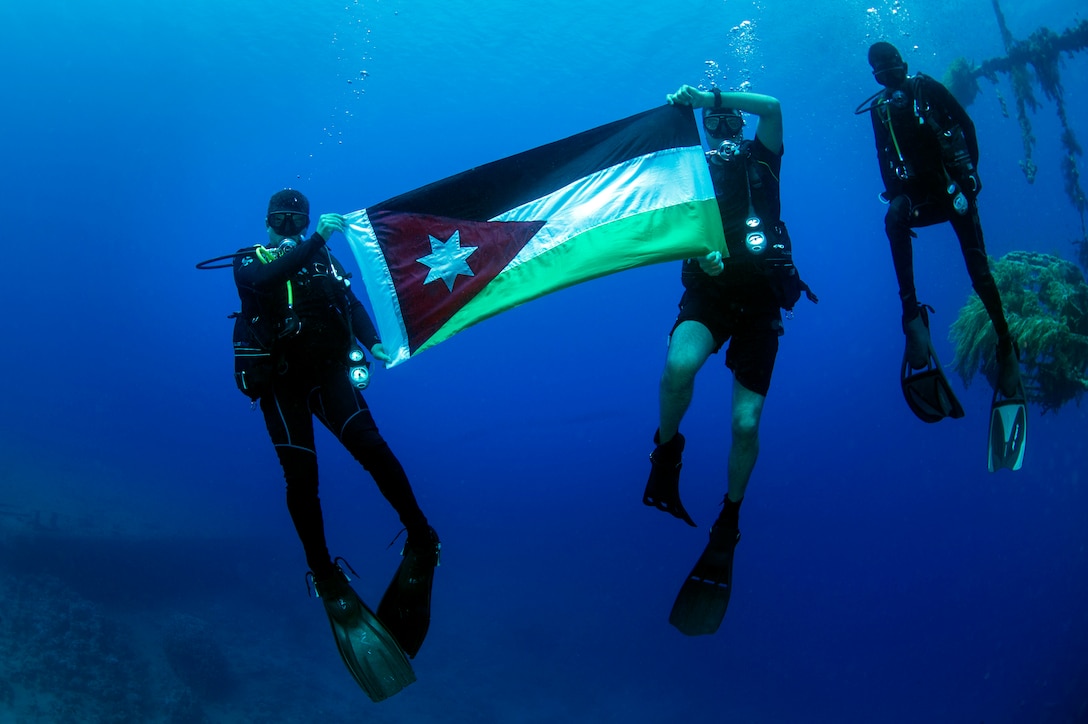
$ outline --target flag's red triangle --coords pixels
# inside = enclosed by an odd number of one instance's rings
[[[376,210],[368,216],[376,238],[385,258],[397,295],[407,335],[410,353],[414,352],[498,275],[544,225],[544,221],[520,222],[483,222],[392,211]],[[462,259],[473,275],[456,274],[451,291],[442,277],[425,282],[433,268],[418,260],[432,255],[432,238],[446,244],[456,233],[459,237],[462,253],[472,246],[476,249]]]

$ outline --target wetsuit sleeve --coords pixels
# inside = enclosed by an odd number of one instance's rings
[[[260,292],[283,284],[304,265],[309,262],[314,253],[325,246],[325,239],[315,232],[310,238],[300,243],[297,248],[267,263],[261,263],[254,252],[237,257],[234,262],[234,276],[236,284],[240,289],[247,289]]]
[[[893,171],[893,165],[887,157],[886,152],[890,143],[890,136],[884,123],[879,117],[879,112],[874,104],[870,112],[876,146],[879,170],[886,191],[890,195],[896,195],[900,187],[900,181]]]
[[[973,163],[977,168],[979,160],[979,150],[975,126],[967,112],[951,93],[944,84],[932,79],[927,78],[929,90],[937,100],[940,106],[955,123],[959,125],[964,134]]]
[[[346,290],[349,308],[348,312],[351,316],[352,330],[356,337],[368,350],[381,341],[376,331],[375,327],[364,306],[358,299],[349,286]]]
[[[369,350],[376,344],[381,342],[375,327],[364,306],[359,300],[347,280],[350,274],[346,273],[344,265],[330,252],[328,252],[330,264],[344,276],[343,286],[346,305],[345,313],[349,315],[352,331],[356,338]]]
[[[784,155],[784,143],[778,152],[771,151],[758,137],[752,141],[753,157],[758,161],[766,163],[771,169],[776,177],[780,176],[782,158]]]

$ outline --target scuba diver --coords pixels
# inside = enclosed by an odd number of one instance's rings
[[[334,213],[320,216],[315,234],[304,238],[309,222],[309,202],[302,193],[288,188],[271,196],[266,215],[267,246],[256,245],[233,254],[234,277],[242,308],[235,321],[236,380],[240,389],[259,406],[284,474],[288,509],[305,553],[315,591],[324,604],[342,658],[357,682],[375,702],[391,696],[416,679],[405,655],[415,657],[429,628],[432,581],[442,545],[421,509],[402,466],[380,434],[362,393],[370,378],[364,347],[380,361],[389,361],[371,319],[349,285],[347,273],[325,244],[333,233],[345,230],[345,218]],[[351,589],[343,558],[331,559],[327,546],[318,489],[318,469],[313,420],[317,418],[366,470],[397,513],[407,533],[402,560],[379,605],[376,616]]]
[[[976,199],[982,187],[977,169],[979,154],[974,125],[964,108],[941,83],[921,73],[907,76],[907,65],[894,45],[883,41],[872,44],[867,55],[874,77],[884,88],[859,106],[856,113],[870,112],[880,170],[885,189],[880,198],[888,205],[885,222],[902,305],[902,327],[906,340],[901,376],[906,401],[919,418],[933,423],[947,416],[963,417],[963,410],[947,382],[931,343],[928,314],[933,308],[918,301],[914,280],[912,240],[915,228],[949,222],[958,239],[972,285],[990,317],[997,339],[998,374],[993,408],[1023,406],[1025,398],[1020,375],[1018,346],[1010,331],[997,287],[989,268]],[[998,466],[1012,466],[1004,459],[1011,450],[1022,458],[1023,428],[1008,433],[1022,437],[1003,444]],[[991,469],[997,454],[991,446]]]
[[[730,597],[734,550],[740,538],[739,512],[759,450],[758,428],[783,329],[781,309],[792,310],[803,290],[813,302],[817,300],[794,269],[789,235],[780,217],[779,177],[783,150],[782,111],[778,99],[761,94],[699,90],[686,84],[667,98],[668,103],[703,108],[703,126],[712,149],[707,160],[723,225],[727,255],[717,252],[683,262],[681,278],[685,290],[679,304],[680,311],[670,334],[666,361],[659,389],[659,420],[643,502],[696,526],[680,501],[678,485],[685,440],[678,427],[693,397],[695,376],[710,356],[729,342],[724,363],[735,375],[732,396],[732,442],[728,459],[728,490],[704,551],[678,593],[669,621],[685,635],[714,634],[723,619]],[[759,117],[754,140],[743,140],[744,111]]]

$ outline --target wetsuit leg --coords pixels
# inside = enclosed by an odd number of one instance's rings
[[[996,283],[989,268],[977,206],[972,199],[967,215],[952,215],[951,223],[959,241],[961,249],[973,287],[987,311],[999,339],[1007,337],[1009,329]]]
[[[274,393],[261,398],[260,403],[268,431],[276,450],[285,477],[287,507],[304,550],[308,565],[316,578],[322,580],[332,575],[335,570],[328,551],[318,490],[318,467],[311,414],[306,403],[307,391],[305,380],[284,376],[278,380]]]
[[[411,537],[415,534],[427,538],[428,522],[420,508],[403,467],[381,435],[361,393],[351,385],[344,368],[333,365],[322,375],[323,383],[317,393],[313,411],[319,419],[373,478],[382,494],[394,509]]]
[[[890,244],[893,263],[898,283],[904,318],[904,323],[917,314],[918,301],[915,286],[913,266],[913,253],[911,237],[911,214],[913,206],[911,198],[905,194],[895,197],[890,203],[885,218],[886,233]]]

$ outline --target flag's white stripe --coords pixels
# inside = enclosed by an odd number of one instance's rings
[[[637,157],[582,178],[545,196],[497,216],[491,221],[522,221],[545,220],[546,224],[507,266],[505,272],[593,228],[638,214],[689,202],[714,199],[714,190],[702,147],[697,146],[668,149]]]
[[[504,272],[566,242],[576,236],[599,226],[642,213],[680,204],[714,199],[714,191],[702,148],[695,146],[658,151],[629,160],[580,179],[543,197],[506,212],[490,221],[547,221],[542,229],[505,268]],[[364,208],[345,216],[350,225],[345,234],[361,271],[385,350],[391,357],[390,367],[410,358],[407,334],[397,293],[387,263]]]
[[[365,209],[344,215],[349,225],[345,234],[360,269],[367,292],[372,304],[383,348],[392,359],[386,366],[391,366],[408,359],[410,355],[408,341],[398,297],[385,257],[377,240]]]

